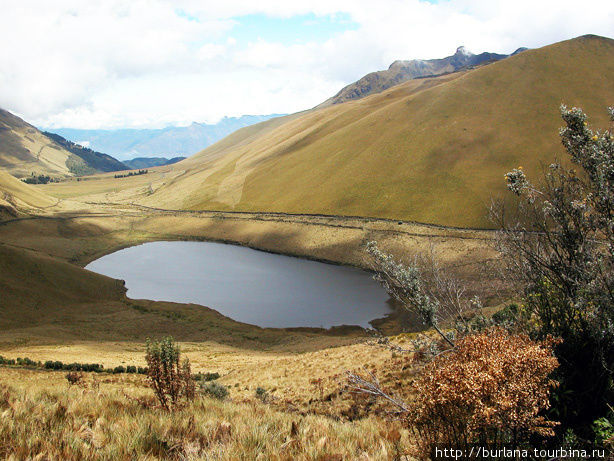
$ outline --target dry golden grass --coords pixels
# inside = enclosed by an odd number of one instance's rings
[[[16,209],[43,209],[57,204],[58,200],[26,184],[4,171],[0,171],[0,198],[11,205]]]
[[[69,387],[63,373],[0,368],[0,456],[10,459],[127,459],[290,460],[385,460],[394,457],[395,447],[386,435],[391,431],[388,425],[373,417],[353,422],[337,422],[321,416],[307,416],[279,411],[254,399],[250,401],[231,400],[222,402],[201,396],[182,410],[170,413],[159,409],[144,407],[135,397],[153,401],[142,376],[92,375],[86,377],[87,388]],[[91,385],[94,378],[99,382],[96,386]]]
[[[345,381],[345,372],[349,370],[360,370],[367,366],[370,370],[377,370],[384,382],[396,391],[405,392],[403,388],[415,374],[410,355],[401,358],[387,348],[362,340],[358,343],[344,346],[333,340],[326,344],[325,338],[312,338],[311,351],[297,352],[297,348],[285,346],[265,350],[225,345],[213,342],[180,342],[182,355],[190,359],[193,373],[219,373],[220,377],[217,382],[229,387],[232,396],[239,399],[254,399],[256,388],[264,388],[271,397],[271,404],[280,409],[341,416],[348,412],[353,402],[347,395],[338,394]],[[105,341],[58,345],[27,345],[15,346],[1,353],[5,358],[14,359],[20,357],[42,362],[49,360],[67,363],[101,363],[108,370],[120,365],[145,366],[145,342],[116,342]],[[392,383],[390,371],[400,367],[393,366],[399,359],[407,369],[407,379],[401,379],[397,373]],[[394,340],[396,344],[407,346],[411,336],[405,335]]]
[[[173,177],[181,173],[181,170],[172,170],[166,166],[147,169],[149,173],[142,175],[137,175],[120,178],[115,178],[116,172],[107,173],[77,178],[68,178],[58,183],[51,183],[44,185],[37,185],[36,188],[51,196],[63,199],[70,198],[75,198],[83,202],[97,202],[107,204],[113,202],[123,201],[130,202],[137,196],[147,196]]]

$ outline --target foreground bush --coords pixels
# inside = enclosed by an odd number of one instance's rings
[[[532,184],[520,167],[506,174],[508,187],[518,198],[516,210],[495,210],[501,222],[500,250],[507,255],[510,276],[524,293],[521,315],[526,330],[537,339],[552,335],[563,340],[554,350],[561,364],[556,376],[561,385],[554,393],[553,414],[561,423],[561,437],[571,429],[582,439],[595,440],[593,422],[608,415],[614,396],[614,135],[611,131],[592,131],[585,115],[579,108],[566,109],[563,105],[561,112],[565,125],[560,134],[569,159],[576,170],[558,162],[551,164],[539,184]],[[614,122],[614,108],[609,109]]]
[[[154,392],[161,406],[168,410],[178,407],[183,400],[193,400],[195,391],[195,385],[191,373],[190,361],[186,358],[183,362],[180,362],[180,350],[171,337],[167,337],[159,341],[148,341],[147,346],[146,359],[148,366],[147,374],[150,385]]]
[[[416,384],[417,400],[408,413],[408,421],[419,441],[421,455],[426,458],[433,455],[435,448],[469,449],[473,446],[496,448],[507,446],[518,447],[526,445],[532,436],[547,437],[553,435],[554,422],[546,420],[541,413],[549,407],[549,394],[555,383],[549,376],[559,364],[552,352],[553,341],[535,342],[526,335],[513,335],[500,328],[494,328],[483,333],[466,337],[458,342],[456,348],[430,362]]]

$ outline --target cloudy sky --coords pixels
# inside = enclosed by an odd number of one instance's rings
[[[614,2],[610,0],[517,0],[511,1],[489,0],[319,0],[305,1],[283,0],[86,0],[0,0],[0,105],[40,127],[104,128],[116,127],[157,127],[188,124],[192,121],[215,122],[221,117],[248,114],[289,113],[312,107],[366,73],[388,67],[393,60],[450,56],[460,44],[475,52],[487,51],[509,53],[521,46],[536,47],[588,33],[614,37]]]

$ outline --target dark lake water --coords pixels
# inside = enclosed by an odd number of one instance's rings
[[[339,266],[268,253],[238,246],[208,242],[152,242],[124,249],[105,256],[89,264],[86,269],[115,278],[125,280],[129,298],[200,304],[211,308],[235,320],[264,327],[328,327],[342,325],[357,325],[369,328],[369,321],[382,317],[391,312],[385,290],[366,272],[351,267]]]

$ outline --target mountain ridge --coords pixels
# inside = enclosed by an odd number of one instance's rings
[[[187,126],[179,127],[171,126],[158,129],[94,129],[54,128],[50,130],[76,143],[87,143],[88,147],[117,157],[121,160],[127,160],[138,157],[173,157],[193,154],[214,143],[240,128],[283,115],[284,114],[270,114],[268,115],[244,115],[240,117],[225,117],[215,124],[210,124],[194,122]]]
[[[87,166],[74,173],[79,175],[92,174],[99,172],[105,172],[120,171],[130,169],[127,165],[119,161],[110,155],[98,152],[70,141],[55,133],[44,131],[43,134],[57,143],[70,152],[78,156],[86,162]]]
[[[475,54],[469,51],[463,46],[459,46],[453,55],[444,58],[404,60],[396,60],[385,70],[377,71],[369,73],[358,80],[342,88],[339,92],[316,107],[325,107],[329,105],[342,103],[347,101],[360,99],[371,94],[379,93],[389,88],[411,79],[437,76],[459,71],[465,69],[498,61],[527,50],[519,47],[513,54],[509,55],[486,52]]]
[[[183,160],[187,157],[178,157],[169,158],[159,157],[137,157],[129,160],[125,160],[123,163],[131,169],[141,169],[154,167],[159,166],[164,166],[173,164]]]
[[[539,177],[542,164],[550,162],[561,150],[557,132],[562,123],[558,109],[561,103],[585,108],[595,126],[602,127],[609,123],[606,106],[614,101],[614,39],[594,36],[581,37],[522,52],[489,65],[439,76],[410,80],[379,93],[346,103],[317,108],[243,129],[180,163],[181,174],[169,180],[151,195],[141,198],[143,204],[165,208],[308,213],[387,218],[460,227],[490,227],[487,210],[491,198],[505,195],[504,173],[522,164],[530,176]]]

